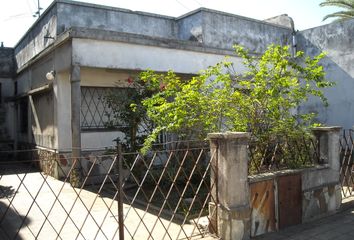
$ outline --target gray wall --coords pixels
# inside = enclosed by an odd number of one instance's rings
[[[26,63],[54,42],[56,37],[67,30],[76,27],[91,29],[98,29],[115,32],[138,34],[143,37],[168,39],[173,40],[183,40],[189,42],[199,42],[201,46],[208,48],[228,49],[232,49],[232,45],[236,43],[243,45],[254,52],[262,52],[270,43],[277,43],[283,45],[288,44],[291,36],[291,29],[256,20],[203,8],[196,10],[178,18],[176,18],[148,13],[136,12],[124,9],[116,8],[65,0],[57,0],[45,11],[41,17],[28,31],[15,47],[15,51],[16,61],[19,68],[23,67]]]
[[[73,26],[108,30],[111,31],[124,32],[140,34],[156,37],[172,38],[176,38],[175,27],[175,23],[174,18],[152,14],[135,12],[129,10],[107,7],[91,4],[76,3],[74,2],[59,1],[57,5],[58,23],[58,33],[62,32],[66,29],[68,29]]]
[[[31,125],[33,137],[33,140],[36,145],[51,148],[55,148],[54,129],[54,119],[53,96],[53,92],[45,92],[47,93],[37,94],[32,96],[33,102],[30,102],[31,112]]]
[[[14,50],[15,49],[11,48],[0,47],[0,77],[5,78],[10,78],[14,75],[16,66],[15,67],[14,54]]]
[[[202,12],[198,10],[180,17],[177,21],[178,29],[178,38],[181,40],[185,40],[202,42],[203,31],[203,27]]]
[[[46,37],[51,37],[55,38],[57,34],[57,26],[56,5],[52,4],[50,8],[43,14],[39,20],[37,20],[34,24],[21,39],[15,47],[15,57],[18,69],[22,67],[30,60],[54,42],[54,39],[48,38]]]
[[[13,115],[13,105],[5,101],[6,98],[13,96],[14,92],[13,86],[14,86],[12,78],[14,76],[16,67],[14,59],[14,49],[10,48],[0,47],[0,141],[9,141],[13,138],[11,130],[14,122]],[[0,149],[7,149],[7,146],[1,143],[0,144]]]
[[[203,43],[209,46],[219,48],[230,48],[235,44],[239,44],[247,48],[252,52],[259,53],[263,52],[267,47],[269,45],[273,43],[284,45],[289,44],[291,39],[291,29],[252,19],[211,10],[205,10],[203,13]]]
[[[314,56],[323,51],[327,52],[327,57],[322,61],[327,79],[337,84],[332,88],[325,90],[325,95],[328,99],[329,103],[329,107],[323,107],[319,100],[314,98],[310,99],[309,103],[301,107],[300,111],[309,111],[318,113],[318,120],[322,123],[329,125],[338,125],[347,128],[351,128],[354,124],[354,96],[353,92],[354,88],[354,41],[354,19],[344,22],[338,22],[303,31],[298,34],[298,49],[304,51],[307,55]]]

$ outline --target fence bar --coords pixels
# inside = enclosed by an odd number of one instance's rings
[[[118,162],[118,210],[119,236],[119,240],[124,240],[124,224],[123,220],[124,216],[123,207],[123,191],[122,187],[123,181],[123,174],[122,163],[123,159],[122,152],[122,144],[117,142]]]

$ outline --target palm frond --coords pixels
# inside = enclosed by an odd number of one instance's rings
[[[322,7],[327,6],[334,6],[343,8],[348,9],[354,9],[354,0],[327,0],[324,2],[320,3],[321,8]]]
[[[349,19],[354,18],[354,10],[350,11],[341,11],[326,15],[323,19],[323,21],[324,21],[329,18],[337,18],[337,20],[345,20]]]
[[[335,20],[345,20],[350,18],[354,18],[354,0],[326,0],[320,4],[321,7],[328,6],[332,6],[339,7],[345,10],[341,11],[340,11],[330,14],[326,15],[323,19],[323,21],[324,21],[329,18],[338,18]]]

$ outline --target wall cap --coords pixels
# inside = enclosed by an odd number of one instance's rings
[[[317,127],[310,129],[314,132],[334,132],[339,131],[343,128],[339,126],[331,126],[329,127]]]
[[[296,169],[288,169],[280,170],[272,172],[268,172],[251,175],[248,176],[248,179],[249,183],[254,183],[268,180],[272,180],[280,176],[303,174],[307,172],[321,171],[330,169],[329,165],[328,164],[324,164],[320,165],[321,164],[316,164],[315,166],[307,167]]]
[[[208,133],[207,138],[207,139],[211,140],[216,139],[250,139],[251,135],[249,132],[231,132],[227,131],[229,132],[210,133]]]

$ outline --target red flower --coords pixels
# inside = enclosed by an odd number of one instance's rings
[[[133,78],[129,77],[128,77],[127,81],[130,85],[131,84],[134,82]]]
[[[164,83],[160,83],[159,89],[161,90],[159,91],[162,91],[166,89],[166,85]]]

